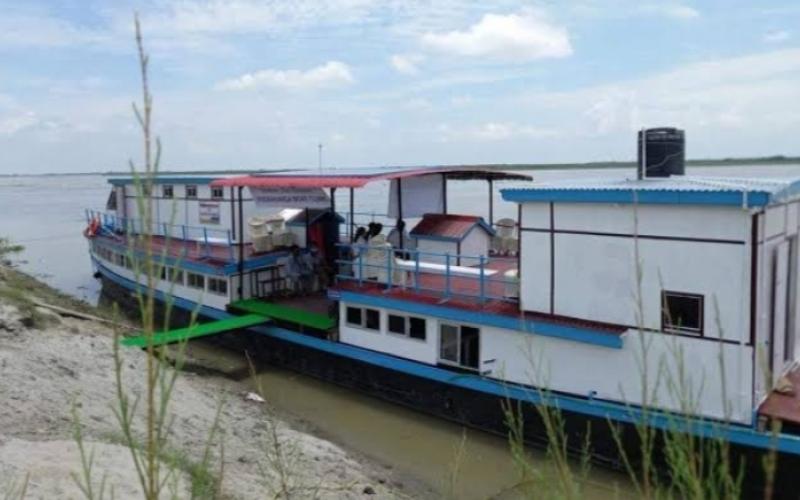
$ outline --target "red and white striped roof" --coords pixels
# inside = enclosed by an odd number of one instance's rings
[[[515,173],[508,173],[496,168],[463,167],[396,168],[392,169],[358,169],[340,170],[319,174],[308,171],[304,172],[282,172],[271,174],[259,174],[222,178],[212,181],[211,186],[298,188],[360,188],[371,182],[383,180],[391,180],[435,174],[445,175],[448,179],[465,180],[473,179],[488,180],[531,180],[531,176]]]

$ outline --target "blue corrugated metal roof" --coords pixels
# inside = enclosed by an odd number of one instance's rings
[[[525,187],[502,189],[502,195],[505,200],[519,203],[528,202],[625,203],[716,205],[758,207],[797,196],[800,191],[800,179],[758,178],[704,177],[674,176],[669,178],[644,180],[611,178],[583,180],[573,180],[531,184]]]
[[[182,176],[157,176],[153,178],[153,184],[189,184],[204,185],[209,184],[213,181],[226,176],[209,177],[207,176],[199,176],[186,175]],[[134,184],[135,179],[131,176],[125,177],[117,177],[108,179],[109,183],[116,186],[121,185],[127,185]]]

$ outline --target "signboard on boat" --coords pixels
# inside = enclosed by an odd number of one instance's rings
[[[255,188],[251,187],[250,189],[256,206],[260,208],[329,208],[331,203],[328,194],[321,188],[287,188],[279,187]]]
[[[220,224],[221,220],[220,211],[220,204],[211,202],[199,202],[199,222],[202,224]]]

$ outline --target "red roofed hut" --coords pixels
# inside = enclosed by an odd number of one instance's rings
[[[496,232],[480,217],[474,215],[438,214],[425,214],[417,225],[413,228],[408,235],[416,240],[416,248],[421,254],[420,258],[427,262],[446,262],[445,254],[451,254],[451,264],[462,265],[473,265],[477,264],[477,259],[463,259],[457,256],[466,256],[470,257],[489,256],[491,241]],[[439,255],[424,255],[428,253]]]

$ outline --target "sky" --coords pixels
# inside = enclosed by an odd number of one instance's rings
[[[142,146],[131,102],[142,99],[132,22],[138,11],[150,60],[155,129],[163,145],[162,169],[179,170],[317,167],[319,143],[325,168],[373,166],[497,163],[548,163],[625,160],[635,158],[636,131],[642,127],[675,126],[686,129],[688,157],[695,158],[800,154],[800,3],[795,0],[765,1],[554,0],[537,2],[440,0],[143,0],[0,0],[0,174],[126,170],[130,159],[139,164]]]

